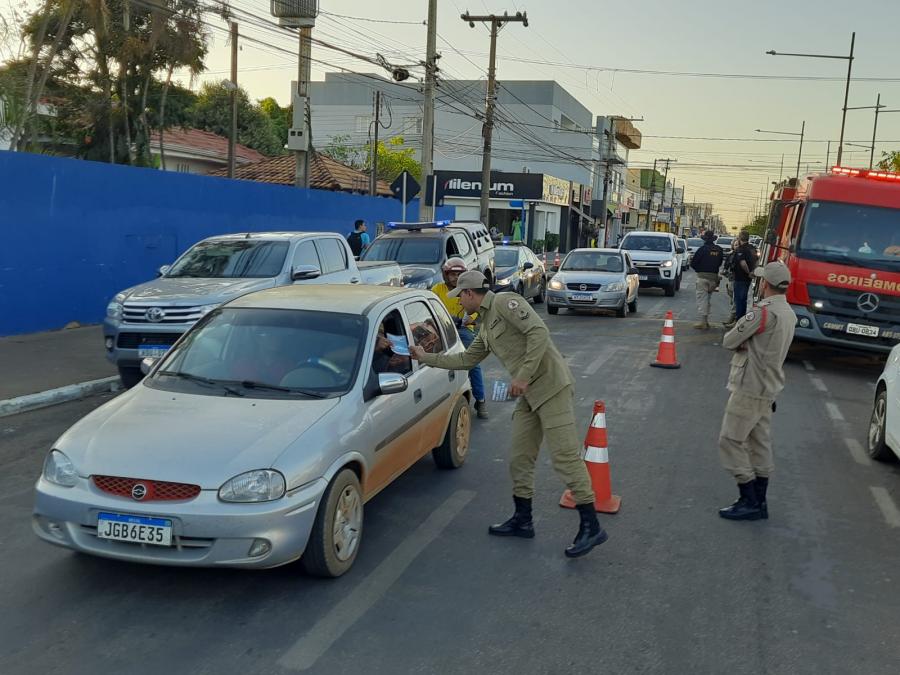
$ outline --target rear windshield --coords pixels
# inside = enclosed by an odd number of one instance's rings
[[[188,277],[199,278],[265,278],[277,276],[282,270],[289,246],[288,242],[252,240],[207,241],[198,243],[178,259],[166,275],[170,278]]]
[[[629,235],[622,241],[621,248],[625,250],[634,251],[669,252],[673,250],[670,238],[663,236]]]
[[[365,252],[361,259],[368,261],[394,261],[400,264],[437,264],[441,262],[443,251],[443,243],[441,239],[432,237],[424,238],[393,238],[376,239]]]

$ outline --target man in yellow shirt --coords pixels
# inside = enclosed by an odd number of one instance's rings
[[[464,347],[468,348],[475,339],[477,314],[469,315],[463,307],[458,297],[450,297],[449,293],[456,288],[459,275],[467,271],[466,263],[460,258],[452,257],[447,260],[442,268],[444,282],[434,285],[431,290],[440,298],[453,319]],[[468,372],[475,400],[475,409],[478,418],[485,420],[488,416],[485,406],[485,393],[483,375],[480,365],[476,365],[473,369]]]

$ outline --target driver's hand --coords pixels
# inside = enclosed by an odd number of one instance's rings
[[[376,339],[376,350],[382,352],[389,351],[392,347],[392,343],[388,339],[384,337],[379,335]]]
[[[421,360],[426,353],[424,349],[417,345],[410,345],[409,349],[411,357],[417,361]]]

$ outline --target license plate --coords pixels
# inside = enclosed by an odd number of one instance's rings
[[[138,357],[143,358],[147,357],[154,358],[162,358],[168,351],[169,347],[164,345],[141,345],[138,349]]]
[[[127,542],[165,546],[171,546],[172,536],[172,520],[124,514],[104,513],[99,513],[98,517],[97,536],[101,538]]]
[[[639,275],[639,281],[646,281],[648,280],[648,276],[646,275]]]
[[[850,334],[872,337],[879,337],[880,329],[879,327],[847,323],[846,332]]]
[[[590,294],[583,294],[580,293],[576,294],[572,294],[571,299],[575,301],[592,301],[594,297]]]

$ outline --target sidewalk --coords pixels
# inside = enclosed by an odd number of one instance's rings
[[[0,338],[0,407],[8,400],[89,382],[93,382],[117,376],[117,369],[106,360],[101,326],[90,326],[81,328]],[[79,397],[76,389],[58,400],[68,400]]]

